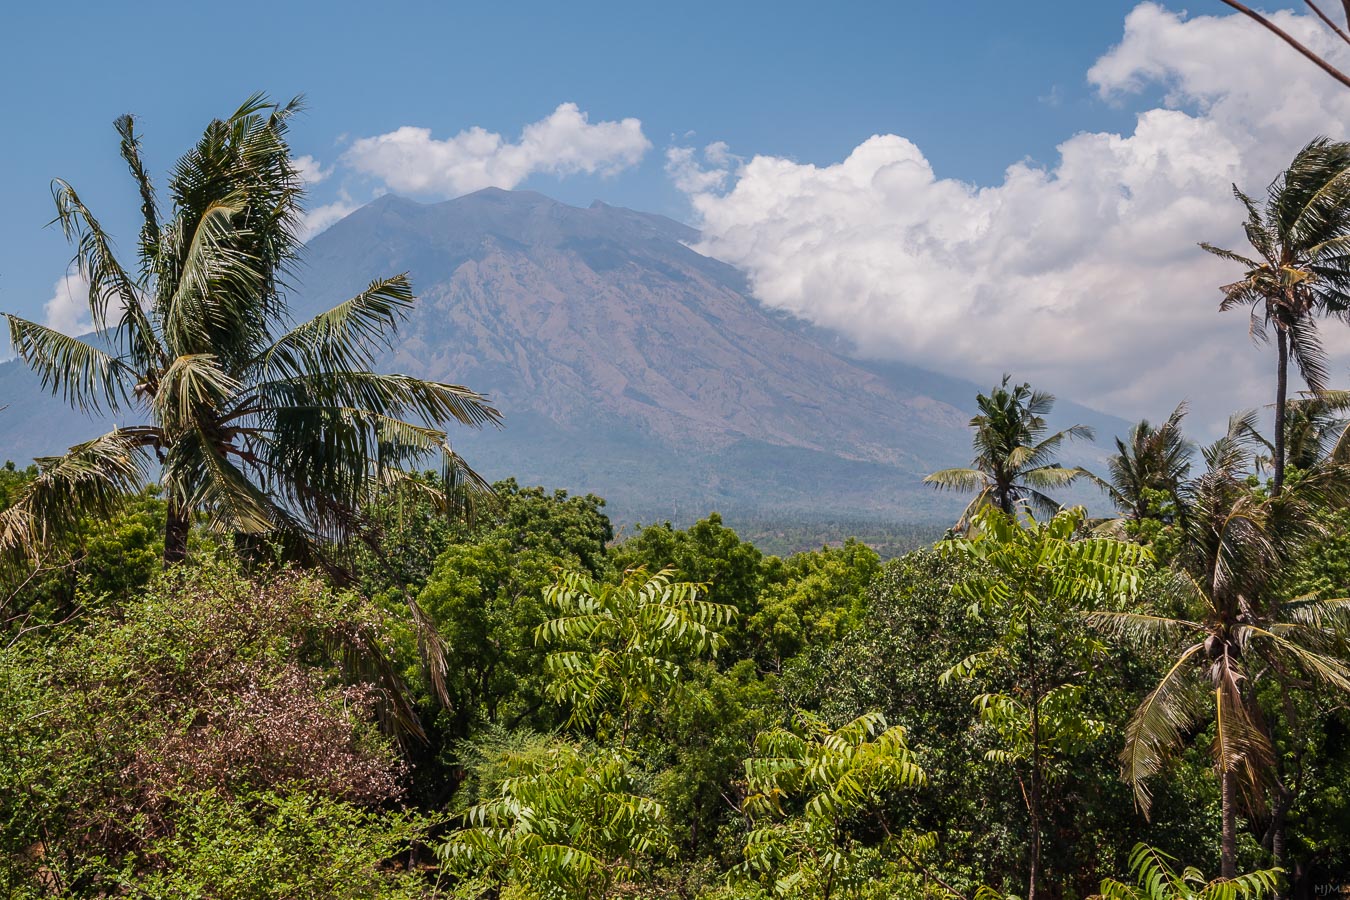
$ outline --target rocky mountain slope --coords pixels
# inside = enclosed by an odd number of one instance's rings
[[[488,190],[429,206],[389,195],[359,210],[310,241],[292,311],[303,318],[351,295],[373,277],[408,271],[420,298],[384,368],[468,385],[490,395],[507,420],[501,432],[452,434],[458,448],[486,474],[601,494],[621,519],[686,518],[715,509],[741,514],[919,520],[948,515],[958,501],[933,494],[918,483],[926,471],[966,462],[970,454],[967,422],[977,386],[899,364],[874,365],[850,358],[834,337],[759,306],[736,270],[688,249],[697,233],[673,220],[596,203],[589,210],[568,206],[534,193]],[[0,402],[13,404],[0,418],[0,455],[25,457],[64,445],[72,419],[32,395],[32,380],[9,364],[0,367]],[[1124,423],[1065,404],[1062,416],[1096,425],[1106,438]]]

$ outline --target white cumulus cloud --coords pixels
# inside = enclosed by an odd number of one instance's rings
[[[1240,274],[1195,246],[1201,240],[1241,248],[1241,209],[1231,195],[1232,182],[1258,195],[1301,145],[1319,133],[1344,138],[1350,118],[1350,93],[1254,24],[1235,15],[1190,17],[1144,2],[1127,16],[1122,41],[1094,64],[1087,79],[1108,101],[1162,85],[1164,105],[1139,113],[1131,134],[1079,133],[1062,142],[1052,166],[1013,163],[997,185],[980,186],[938,176],[920,148],[900,135],[874,135],[840,162],[818,166],[764,154],[741,162],[724,145],[667,151],[667,171],[690,199],[704,235],[698,249],[746,270],[761,301],[848,334],[866,355],[903,358],[949,373],[990,381],[1005,371],[1122,415],[1160,417],[1183,397],[1192,400],[1197,425],[1213,430],[1232,409],[1269,403],[1273,352],[1250,345],[1241,313],[1218,314],[1218,285]],[[1344,64],[1350,57],[1308,16],[1278,13],[1279,25]],[[1331,321],[1323,328],[1338,358],[1333,371],[1343,385],[1350,356],[1350,329]]]
[[[76,270],[64,276],[54,284],[52,297],[43,305],[44,324],[48,327],[70,336],[78,336],[89,333],[93,328],[88,309],[88,281]]]
[[[306,154],[293,159],[292,164],[300,176],[301,180],[307,185],[317,184],[328,178],[333,173],[333,167],[325,168],[314,156]]]
[[[575,103],[562,103],[548,117],[527,125],[515,143],[480,127],[469,128],[447,139],[434,138],[430,129],[406,125],[386,134],[356,139],[343,156],[343,162],[356,171],[381,179],[392,191],[449,198],[486,187],[513,188],[532,174],[611,174],[637,164],[651,145],[636,118],[592,123]]]

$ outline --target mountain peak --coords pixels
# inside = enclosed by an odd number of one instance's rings
[[[474,204],[484,202],[489,202],[518,207],[553,206],[566,206],[561,202],[533,190],[511,190],[490,186],[445,201],[437,205],[456,204]]]
[[[602,494],[625,516],[671,517],[672,508],[907,518],[955,514],[954,504],[921,484],[922,474],[969,457],[968,409],[976,386],[902,366],[874,367],[850,358],[836,340],[759,305],[738,270],[691,249],[698,232],[669,218],[597,202],[581,209],[533,192],[490,188],[431,205],[391,194],[379,198],[310,240],[291,311],[302,320],[345,299],[373,276],[408,272],[420,299],[398,330],[398,342],[375,366],[483,390],[506,416],[506,430],[481,434],[454,430],[455,448],[490,475]],[[0,452],[18,458],[53,450],[58,432],[73,439],[86,434],[88,424],[49,395],[25,367],[0,364],[0,405],[9,404]]]

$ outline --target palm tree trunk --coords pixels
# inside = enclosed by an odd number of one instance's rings
[[[1273,444],[1273,462],[1274,474],[1271,492],[1272,496],[1277,496],[1281,493],[1284,479],[1285,450],[1285,427],[1288,380],[1288,336],[1285,330],[1277,325],[1276,329],[1278,354],[1277,391]]]
[[[163,562],[165,567],[183,561],[187,555],[187,542],[189,526],[188,512],[176,500],[169,500],[166,519]]]
[[[1030,717],[1031,721],[1031,779],[1028,806],[1031,828],[1031,843],[1028,900],[1036,900],[1041,877],[1042,825],[1042,757],[1040,739],[1039,705],[1043,697],[1039,684],[1036,666],[1036,647],[1031,619],[1029,615],[1026,630],[1029,668],[1031,675]]]
[[[1038,888],[1041,876],[1041,833],[1042,829],[1041,800],[1041,764],[1038,739],[1033,736],[1033,755],[1029,799],[1028,803],[1031,823],[1031,843],[1028,900],[1037,900]],[[1033,720],[1037,717],[1033,708]],[[1033,724],[1033,732],[1037,728]]]
[[[1237,876],[1236,854],[1237,850],[1236,821],[1236,775],[1232,770],[1226,769],[1220,772],[1221,782],[1221,802],[1222,824],[1221,855],[1221,878],[1231,879]]]

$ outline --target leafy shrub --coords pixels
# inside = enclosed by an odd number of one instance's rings
[[[380,617],[354,597],[333,593],[312,577],[286,571],[250,580],[232,563],[208,558],[197,565],[175,567],[157,578],[142,596],[127,602],[120,612],[95,615],[78,627],[32,632],[0,649],[0,869],[0,885],[20,885],[43,871],[67,888],[94,888],[119,871],[159,866],[155,848],[175,835],[183,797],[210,790],[226,804],[260,791],[295,791],[327,801],[377,805],[399,796],[403,769],[391,745],[374,727],[373,712],[381,694],[370,684],[345,679],[338,664],[379,640]]]

